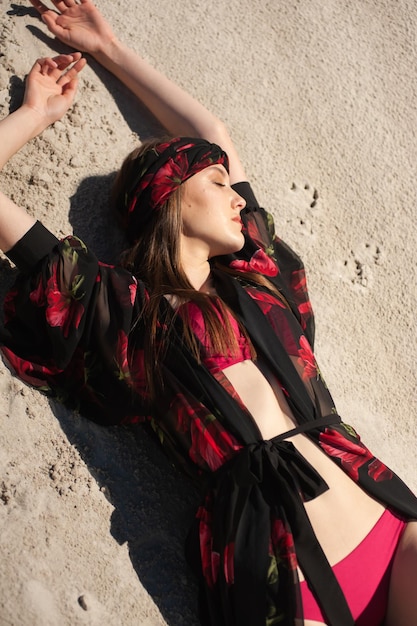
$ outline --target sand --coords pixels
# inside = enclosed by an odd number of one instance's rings
[[[259,199],[275,215],[277,231],[305,259],[317,321],[317,357],[343,419],[357,427],[365,442],[415,489],[416,351],[416,155],[417,102],[416,59],[417,6],[406,0],[355,1],[321,0],[258,2],[249,0],[209,3],[205,0],[157,1],[100,0],[99,5],[122,38],[226,121]],[[99,428],[53,404],[11,376],[6,367],[0,363],[0,623],[6,626],[197,625],[194,583],[184,563],[182,546],[196,495],[145,435]],[[1,175],[2,188],[59,236],[75,231],[106,261],[114,259],[119,241],[109,234],[105,203],[110,179],[128,150],[159,129],[153,120],[110,75],[92,61],[81,77],[76,103],[68,114],[14,157]],[[22,97],[22,80],[35,58],[65,49],[51,38],[31,7],[0,0],[0,114],[16,107]],[[1,261],[1,295],[14,277],[8,261]]]

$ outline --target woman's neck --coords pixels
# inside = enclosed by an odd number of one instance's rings
[[[189,264],[183,262],[183,268],[188,279],[195,290],[204,292],[211,293],[213,288],[211,270],[211,268],[208,260],[197,263],[194,262]]]

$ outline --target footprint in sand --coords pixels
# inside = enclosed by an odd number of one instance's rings
[[[318,207],[319,195],[317,189],[309,183],[300,184],[293,182],[290,189],[289,200],[294,210],[295,218],[298,223],[301,227],[305,235],[314,235],[313,223]]]
[[[349,254],[343,263],[343,272],[345,279],[352,283],[353,285],[357,285],[363,288],[368,288],[372,279],[375,266],[381,265],[382,247],[374,242],[366,242],[358,245],[354,250],[350,250]]]

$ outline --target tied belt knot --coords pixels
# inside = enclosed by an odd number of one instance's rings
[[[308,461],[302,456],[291,442],[287,441],[271,439],[247,445],[239,453],[229,468],[223,468],[219,470],[228,472],[238,488],[248,488],[255,485],[259,486],[269,500],[268,493],[269,489],[273,489],[272,502],[277,502],[277,488],[298,494],[298,499],[304,502],[313,499],[328,489],[327,484]]]
[[[344,596],[318,541],[305,510],[304,503],[317,497],[328,489],[327,483],[287,438],[296,434],[340,422],[339,415],[331,415],[302,425],[270,440],[249,443],[214,474],[209,500],[209,515],[197,520],[198,536],[193,538],[200,544],[202,570],[214,561],[218,565],[214,578],[205,580],[206,608],[211,615],[207,624],[218,626],[265,626],[268,602],[273,602],[281,614],[279,623],[285,626],[293,626],[295,619],[302,616],[301,602],[296,591],[298,581],[297,568],[298,563],[316,596],[329,625],[334,626],[353,626],[354,622]],[[278,546],[272,544],[273,524],[281,519],[280,529],[284,529],[284,542],[278,537]],[[270,585],[271,559],[275,562],[279,580]],[[209,524],[211,539],[207,545],[207,524]],[[203,554],[209,544],[208,554]]]

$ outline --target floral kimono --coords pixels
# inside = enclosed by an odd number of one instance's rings
[[[368,493],[407,519],[417,518],[417,500],[403,482],[365,447],[352,427],[342,423],[313,355],[314,322],[302,263],[296,254],[275,236],[272,217],[258,206],[248,183],[239,183],[233,188],[247,200],[243,212],[245,247],[234,256],[219,259],[212,265],[216,291],[246,329],[258,356],[275,375],[299,426],[290,432],[264,442],[253,418],[220,368],[211,370],[196,360],[184,342],[180,315],[175,316],[168,300],[162,300],[158,333],[168,344],[161,365],[164,391],[150,404],[145,378],[144,346],[145,323],[141,313],[149,293],[144,283],[124,269],[100,263],[78,238],[70,236],[60,242],[38,222],[8,254],[22,270],[5,303],[5,325],[1,335],[3,355],[21,379],[102,425],[148,422],[172,458],[201,482],[205,492],[187,540],[186,554],[201,583],[201,621],[209,626],[243,626],[292,625],[303,618],[297,570],[300,566],[329,624],[333,626],[352,626],[353,619],[343,594],[310,525],[303,503],[327,490],[326,483],[287,438],[297,432],[303,432]],[[283,297],[250,280],[248,273],[258,272],[267,277]],[[224,265],[240,271],[238,278],[223,270]]]

